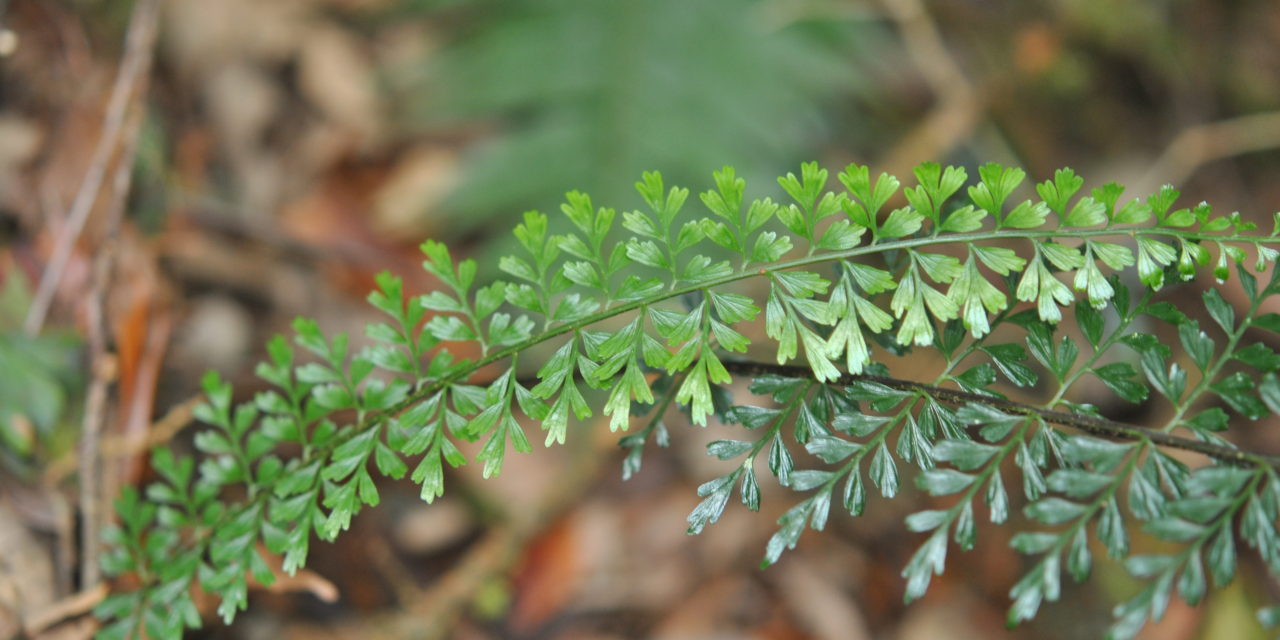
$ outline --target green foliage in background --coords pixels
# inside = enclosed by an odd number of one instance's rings
[[[21,475],[35,473],[38,459],[48,459],[63,451],[74,440],[74,431],[67,426],[75,417],[68,408],[75,404],[68,401],[79,394],[85,383],[81,359],[81,341],[75,335],[52,332],[33,338],[21,330],[23,315],[30,304],[31,294],[20,274],[10,273],[0,285],[0,462],[7,471]]]
[[[373,345],[354,352],[346,335],[326,337],[314,321],[299,319],[292,339],[274,338],[257,373],[271,388],[240,404],[218,375],[206,377],[198,459],[161,449],[152,458],[161,481],[122,496],[105,568],[111,575],[136,574],[140,587],[112,595],[99,608],[106,638],[175,637],[201,621],[191,598],[192,583],[218,596],[227,623],[247,604],[248,580],[272,581],[259,541],[294,572],[305,564],[313,535],[332,541],[364,506],[380,502],[375,476],[412,479],[428,503],[444,493],[447,468],[480,463],[487,478],[500,472],[508,452],[564,443],[570,423],[604,415],[622,438],[625,476],[637,473],[650,442],[665,447],[667,407],[682,406],[695,426],[713,419],[742,427],[737,437],[709,443],[707,453],[725,462],[724,473],[702,485],[687,524],[691,534],[714,524],[734,500],[757,511],[765,478],[796,493],[763,553],[766,566],[839,511],[860,516],[872,491],[891,499],[911,485],[942,500],[904,520],[921,544],[901,572],[906,600],[920,598],[953,552],[976,546],[979,517],[1013,529],[1012,548],[1027,557],[1026,572],[1010,589],[1009,625],[1026,620],[1061,595],[1063,577],[1085,581],[1101,552],[1142,582],[1141,590],[1116,607],[1110,637],[1127,638],[1164,613],[1174,595],[1193,604],[1232,580],[1243,557],[1280,576],[1280,459],[1233,445],[1232,420],[1257,420],[1280,412],[1280,356],[1266,343],[1280,332],[1280,316],[1261,309],[1280,289],[1274,268],[1280,229],[1260,230],[1237,214],[1216,215],[1208,204],[1176,209],[1177,191],[1168,186],[1143,199],[1128,199],[1114,182],[1083,193],[1083,179],[1066,169],[1033,186],[1020,169],[985,164],[974,181],[962,167],[918,166],[912,185],[852,164],[834,177],[814,163],[778,179],[786,200],[746,199],[745,182],[727,167],[698,199],[649,172],[636,185],[645,207],[620,213],[574,191],[561,208],[569,233],[552,234],[547,215],[529,211],[514,232],[521,249],[499,263],[510,279],[480,283],[475,260],[456,260],[440,242],[423,243],[424,266],[442,285],[422,296],[404,291],[401,278],[383,273],[368,301],[386,316],[365,330]],[[1163,404],[1169,419],[1142,427],[1112,421],[1078,399],[1084,382],[1097,383],[1125,402]],[[1235,307],[1213,286],[1181,309],[1158,298],[1162,289],[1203,274],[1238,282],[1244,306]],[[899,358],[914,349],[942,364],[931,374]],[[1162,540],[1153,553],[1134,553],[1136,535]],[[728,384],[749,380],[750,397],[729,398]],[[448,349],[462,342],[481,357],[460,360]],[[462,452],[463,441],[481,443],[471,461]],[[1280,609],[1261,610],[1264,624],[1280,619]],[[1194,452],[1194,467],[1173,452]]]
[[[748,0],[713,0],[691,3],[680,0],[560,0],[516,4],[477,0],[454,4],[448,44],[430,59],[431,73],[411,118],[419,126],[454,128],[469,124],[493,125],[496,131],[472,152],[464,169],[464,182],[446,209],[451,212],[450,234],[466,231],[493,215],[556,204],[565,184],[575,185],[611,202],[631,195],[625,177],[653,166],[665,167],[669,179],[689,181],[703,178],[726,157],[744,158],[740,171],[763,180],[791,161],[808,156],[828,130],[822,106],[856,88],[861,77],[849,60],[870,43],[862,37],[869,29],[853,29],[826,19],[795,21],[783,3]]]

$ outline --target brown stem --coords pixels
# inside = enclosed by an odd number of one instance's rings
[[[142,100],[138,88],[149,73],[157,28],[160,0],[138,0],[135,4],[126,36],[125,51],[113,85],[104,117],[102,129],[93,151],[88,168],[64,221],[64,228],[60,230],[24,322],[24,330],[29,336],[39,333],[76,243],[84,228],[106,178],[111,159],[116,153],[125,130],[126,120],[132,102]]]
[[[922,393],[946,403],[960,405],[971,403],[983,405],[1013,414],[1036,417],[1048,423],[1067,427],[1108,439],[1123,441],[1149,441],[1158,446],[1192,451],[1233,465],[1244,466],[1260,465],[1280,469],[1280,456],[1248,451],[1176,436],[1160,431],[1119,422],[1096,416],[1054,410],[1001,398],[889,377],[865,374],[846,374],[828,384],[849,385],[859,381],[874,382],[897,390]],[[749,376],[764,375],[777,375],[785,377],[811,379],[815,376],[808,367],[755,362],[726,360],[723,364],[730,373]]]
[[[107,417],[110,386],[117,376],[117,359],[109,352],[105,309],[116,252],[115,239],[127,198],[143,115],[142,102],[157,29],[159,0],[138,0],[134,5],[126,40],[125,51],[105,116],[105,122],[88,172],[81,185],[68,220],[68,228],[60,235],[26,319],[25,330],[32,335],[38,333],[75,242],[83,229],[104,181],[110,160],[115,154],[116,160],[107,213],[107,232],[93,260],[93,273],[87,299],[87,338],[93,375],[89,384],[79,445],[79,504],[81,512],[80,586],[87,589],[99,581],[99,536],[105,513],[100,507],[114,491],[104,485],[100,460],[99,441]]]

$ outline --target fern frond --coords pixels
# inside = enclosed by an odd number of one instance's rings
[[[913,513],[905,526],[928,537],[903,571],[906,599],[918,598],[942,570],[952,541],[965,551],[976,544],[976,501],[982,497],[993,523],[1005,525],[1016,504],[1041,530],[1018,531],[1012,546],[1038,559],[1011,591],[1010,624],[1025,620],[1059,596],[1061,568],[1082,581],[1092,566],[1089,531],[1149,587],[1116,610],[1115,637],[1126,637],[1163,612],[1173,591],[1193,604],[1235,574],[1235,532],[1280,576],[1278,457],[1239,448],[1223,435],[1233,415],[1255,420],[1280,410],[1280,354],[1247,336],[1280,330],[1280,315],[1260,312],[1280,283],[1256,279],[1279,255],[1280,235],[1261,233],[1237,214],[1216,217],[1208,205],[1172,210],[1178,193],[1168,186],[1144,200],[1121,201],[1122,188],[1112,183],[1077,198],[1084,181],[1065,168],[1033,188],[1038,197],[1015,202],[1024,171],[985,164],[966,191],[967,171],[928,163],[915,169],[916,185],[901,191],[899,179],[852,164],[837,176],[843,190],[828,191],[829,173],[812,163],[778,181],[791,203],[744,199],[745,183],[729,167],[714,174],[716,188],[699,196],[712,218],[689,214],[688,192],[648,172],[636,186],[648,210],[618,213],[572,191],[562,209],[570,231],[554,236],[547,216],[529,211],[514,232],[523,252],[498,263],[513,280],[479,285],[474,260],[457,261],[440,242],[423,243],[424,266],[444,287],[412,298],[396,276],[381,274],[368,301],[388,318],[366,328],[371,345],[353,354],[346,336],[324,337],[315,322],[299,319],[292,342],[310,355],[301,363],[284,337],[273,339],[257,375],[275,388],[233,407],[231,387],[210,375],[199,418],[213,427],[196,436],[202,461],[157,450],[152,462],[163,480],[119,502],[122,526],[110,532],[109,574],[136,573],[142,587],[110,597],[99,611],[113,621],[103,637],[173,637],[200,622],[188,593],[192,582],[221,598],[224,621],[248,604],[246,574],[270,582],[259,541],[293,572],[305,564],[311,535],[335,539],[359,511],[380,501],[373,474],[412,478],[428,503],[445,491],[445,467],[467,464],[458,443],[484,441],[476,455],[487,477],[500,473],[508,449],[530,451],[529,428],[546,430],[545,446],[565,442],[568,423],[602,413],[620,431],[648,406],[646,426],[623,439],[625,476],[637,473],[648,440],[666,446],[665,408],[679,403],[699,426],[711,416],[749,431],[745,439],[712,441],[708,453],[734,466],[702,487],[688,522],[690,534],[716,522],[735,494],[752,511],[761,505],[757,460],[779,484],[807,495],[784,514],[764,553],[766,565],[797,544],[805,527],[823,529],[834,500],[854,517],[864,510],[869,483],[889,498],[900,492],[902,465],[917,467],[916,486],[933,496],[952,496],[952,507]],[[1158,299],[1162,286],[1209,270],[1220,283],[1232,275],[1232,264],[1249,307],[1236,310],[1212,287],[1202,297],[1208,332],[1185,310]],[[1166,402],[1173,417],[1160,426],[1120,424],[1079,399],[1077,386],[1093,378],[1127,403]],[[933,351],[941,365],[927,375],[895,376],[890,363],[912,349]],[[1149,535],[1178,544],[1180,550],[1160,556],[1130,556],[1133,522]],[[733,405],[723,387],[738,378],[751,378],[750,392],[770,402]],[[744,360],[761,332],[770,342],[773,364]],[[826,467],[799,469],[794,453],[804,450]],[[1207,461],[1193,469],[1169,450],[1193,452]],[[479,358],[458,360],[450,349],[460,342]],[[534,364],[536,381],[524,378],[517,361]]]

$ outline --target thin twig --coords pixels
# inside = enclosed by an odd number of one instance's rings
[[[1280,457],[1174,436],[1167,433],[1119,422],[1096,416],[1058,411],[996,397],[883,376],[847,373],[827,384],[846,386],[858,382],[873,382],[896,390],[922,393],[940,401],[955,405],[980,404],[1013,414],[1039,418],[1049,423],[1067,427],[1108,439],[1123,441],[1149,441],[1158,446],[1192,451],[1234,465],[1266,465],[1280,470]],[[808,367],[728,360],[723,363],[728,372],[743,375],[775,375],[792,378],[811,379],[815,376]]]
[[[94,262],[93,281],[87,304],[87,335],[92,374],[88,389],[79,441],[79,498],[81,531],[80,584],[96,584],[99,580],[99,530],[100,512],[99,508],[101,487],[98,461],[98,442],[108,409],[108,388],[117,375],[115,358],[107,351],[105,322],[103,308],[110,263],[110,248],[100,251]]]
[[[881,0],[883,4],[901,32],[908,53],[913,59],[919,71],[938,97],[944,98],[954,93],[972,93],[973,89],[962,70],[955,62],[955,56],[947,50],[938,27],[921,0]]]
[[[56,582],[59,594],[67,594],[72,592],[74,580],[77,570],[75,540],[75,511],[68,497],[56,489],[54,484],[45,484],[49,488],[47,492],[54,516],[53,528],[54,544],[53,555],[56,573]]]
[[[143,114],[141,100],[149,71],[158,19],[159,0],[138,0],[134,7],[126,40],[125,51],[105,117],[102,135],[67,222],[68,226],[61,235],[42,278],[24,327],[31,336],[38,333],[75,242],[83,229],[104,180],[108,163],[119,145],[108,202],[106,236],[95,255],[91,287],[87,302],[87,336],[92,370],[79,442],[79,498],[81,531],[80,584],[89,585],[99,582],[99,533],[103,517],[104,490],[99,457],[99,440],[108,412],[108,389],[117,376],[117,359],[108,350],[104,308],[115,260],[116,239],[131,182],[132,171]]]
[[[935,97],[937,104],[913,129],[886,154],[879,164],[892,175],[907,173],[920,161],[944,155],[972,133],[984,109],[984,100],[955,61],[955,56],[947,50],[937,25],[920,0],[883,0],[883,4],[901,34],[905,50]]]
[[[1201,166],[1213,161],[1251,152],[1280,148],[1280,111],[1272,111],[1233,118],[1211,123],[1195,125],[1181,131],[1151,165],[1138,187],[1151,190],[1156,184],[1181,184]]]
[[[101,455],[106,458],[117,458],[136,455],[168,441],[192,421],[194,410],[205,399],[202,393],[187,399],[172,408],[161,418],[153,423],[143,439],[130,435],[123,435],[105,439],[102,441]]]
[[[168,441],[192,421],[194,408],[204,399],[203,395],[196,395],[171,408],[164,416],[151,424],[144,437],[132,434],[111,434],[101,438],[98,449],[100,460],[111,460],[135,456]],[[79,456],[73,451],[69,451],[53,461],[46,467],[43,478],[46,483],[52,486],[58,484],[77,467]]]
[[[99,258],[106,263],[106,279],[102,284],[101,293],[105,299],[109,297],[111,290],[111,278],[115,271],[116,261],[121,246],[119,237],[132,181],[141,127],[145,114],[145,104],[135,103],[129,117],[111,186],[105,218],[106,228],[105,237],[98,248]],[[97,498],[108,505],[112,496],[117,495],[120,473],[107,473],[102,466],[102,453],[99,447],[89,450],[96,459],[97,473],[93,480]],[[138,373],[135,369],[133,377],[134,389],[138,387]],[[145,76],[141,82],[140,93],[146,85]],[[127,387],[122,384],[117,392]],[[113,355],[112,360],[118,363],[118,359]],[[117,416],[126,413],[118,410]]]
[[[370,537],[364,547],[364,551],[371,565],[389,586],[398,604],[404,606],[417,602],[422,596],[423,590],[415,583],[413,573],[391,550],[386,540],[379,537]]]
[[[99,578],[98,537],[103,518],[102,506],[114,492],[102,472],[99,442],[108,413],[108,388],[118,377],[118,358],[107,349],[107,330],[104,306],[110,291],[118,247],[118,232],[130,186],[138,135],[143,114],[141,108],[135,108],[131,113],[122,151],[117,161],[107,213],[107,236],[101,244],[95,257],[93,278],[88,298],[88,323],[87,332],[93,375],[89,388],[79,446],[79,476],[81,523],[81,584],[94,584]]]
[[[24,321],[24,331],[29,335],[38,334],[43,325],[54,295],[69,261],[76,242],[83,231],[106,176],[109,163],[119,144],[130,104],[139,97],[138,86],[149,72],[157,27],[160,0],[136,0],[126,38],[124,54],[112,89],[101,130],[87,169],[65,221],[65,226],[56,238],[54,247]]]
[[[45,631],[64,620],[89,613],[93,608],[107,596],[108,590],[106,583],[100,582],[89,588],[45,606],[25,618],[23,626],[26,635],[33,638],[38,636]]]

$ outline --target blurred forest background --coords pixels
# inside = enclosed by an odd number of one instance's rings
[[[299,315],[315,317],[326,332],[359,335],[376,312],[362,301],[380,269],[404,275],[411,293],[431,289],[416,247],[425,237],[443,239],[493,274],[521,211],[556,211],[564,191],[581,188],[605,206],[638,207],[632,183],[650,168],[697,193],[711,187],[711,171],[730,163],[748,180],[748,196],[777,194],[776,176],[814,159],[835,170],[854,160],[904,177],[921,161],[1019,164],[1037,181],[1069,165],[1095,186],[1116,179],[1141,196],[1167,181],[1182,188],[1184,202],[1205,201],[1265,222],[1280,203],[1280,6],[1273,0],[542,0],[0,0],[0,637],[86,638],[95,622],[82,614],[103,594],[81,526],[110,519],[109,502],[122,485],[147,482],[146,446],[158,442],[189,450],[191,401],[207,368],[223,372],[247,399],[260,384],[252,373],[265,341]],[[579,425],[567,446],[510,458],[501,478],[480,483],[478,467],[451,473],[447,497],[427,507],[411,483],[386,483],[382,507],[365,511],[335,545],[315,544],[308,571],[251,596],[251,609],[227,629],[206,612],[207,638],[896,638],[1096,638],[1110,620],[1110,606],[1135,588],[1116,564],[1101,562],[1087,586],[1072,586],[1034,622],[1005,632],[1006,594],[1023,567],[1003,532],[984,527],[976,551],[956,554],[925,600],[904,608],[900,570],[918,542],[901,520],[929,501],[916,494],[872,502],[863,518],[838,517],[767,572],[755,568],[786,500],[766,494],[763,514],[733,507],[701,537],[683,534],[695,487],[720,469],[702,447],[722,431],[691,429],[673,412],[671,449],[648,452],[642,472],[623,484],[616,437],[601,424]],[[1176,603],[1147,638],[1243,638],[1257,633],[1253,605],[1278,594],[1255,572],[1249,570],[1199,609]]]

